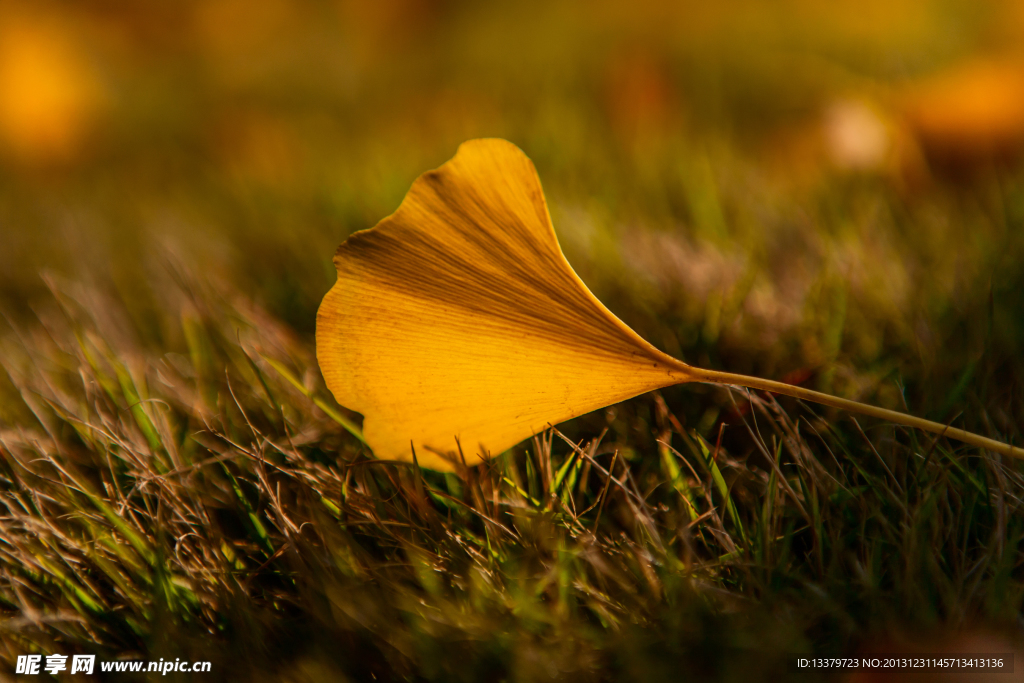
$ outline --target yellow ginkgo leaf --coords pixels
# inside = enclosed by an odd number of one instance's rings
[[[577,277],[560,251],[533,163],[515,146],[500,139],[465,142],[451,162],[418,178],[397,211],[370,230],[353,234],[337,252],[338,281],[322,303],[317,320],[317,353],[324,377],[339,403],[364,415],[364,437],[379,458],[409,460],[413,443],[421,465],[447,470],[460,442],[471,463],[482,453],[499,453],[550,425],[650,390],[691,379],[677,361],[655,349],[607,310]]]
[[[411,460],[414,447],[419,465],[451,471],[465,458],[468,465],[501,452],[546,427],[657,388],[690,381],[736,384],[783,393],[939,432],[1002,452],[1021,449],[920,419],[772,381],[693,368],[655,349],[604,307],[578,277],[560,251],[534,165],[516,146],[499,138],[467,141],[448,163],[417,178],[397,211],[373,228],[353,234],[334,256],[339,278],[318,309],[316,337],[318,361],[328,386],[340,404],[364,415],[363,436],[378,458]]]

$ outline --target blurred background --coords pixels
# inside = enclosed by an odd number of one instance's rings
[[[48,295],[42,274],[59,275],[113,290],[137,316],[140,335],[169,348],[181,343],[173,330],[146,329],[147,311],[162,305],[156,285],[176,263],[258,300],[311,343],[316,308],[335,278],[330,258],[341,240],[395,210],[415,176],[446,161],[464,139],[494,135],[514,141],[535,161],[569,262],[603,301],[657,346],[690,362],[764,375],[901,408],[907,390],[918,413],[947,421],[965,401],[980,401],[992,426],[1009,431],[1024,412],[1024,173],[1024,4],[1014,0],[685,1],[635,0],[472,2],[465,0],[310,1],[260,0],[148,3],[107,0],[91,3],[1,1],[0,8],[0,310],[18,320]],[[706,428],[718,413],[699,417]]]

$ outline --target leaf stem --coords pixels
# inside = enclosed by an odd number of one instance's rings
[[[687,381],[697,381],[727,385],[736,385],[775,393],[877,418],[926,431],[1019,459],[1024,459],[1024,449],[960,429],[904,413],[833,396],[801,387],[761,378],[688,366],[686,370],[693,378]]]

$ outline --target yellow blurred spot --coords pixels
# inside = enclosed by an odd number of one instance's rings
[[[836,164],[842,168],[861,170],[876,169],[882,166],[891,147],[890,135],[880,114],[868,104],[854,100],[840,100],[829,106],[825,114],[825,132],[830,153]]]
[[[936,75],[912,88],[905,98],[904,110],[907,120],[927,153],[961,162],[982,156],[1001,155],[1014,152],[1024,145],[1024,60],[1010,59],[982,59],[962,64]]]
[[[0,20],[0,136],[13,155],[25,161],[46,163],[71,160],[80,149],[101,104],[101,91],[96,74],[66,29],[49,19],[14,15]]]

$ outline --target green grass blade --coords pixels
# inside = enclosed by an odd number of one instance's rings
[[[357,425],[330,406],[324,401],[307,390],[297,378],[281,363],[265,356],[261,356],[272,368],[293,386],[314,403],[317,407],[354,436],[362,443],[366,443],[361,430]]]

